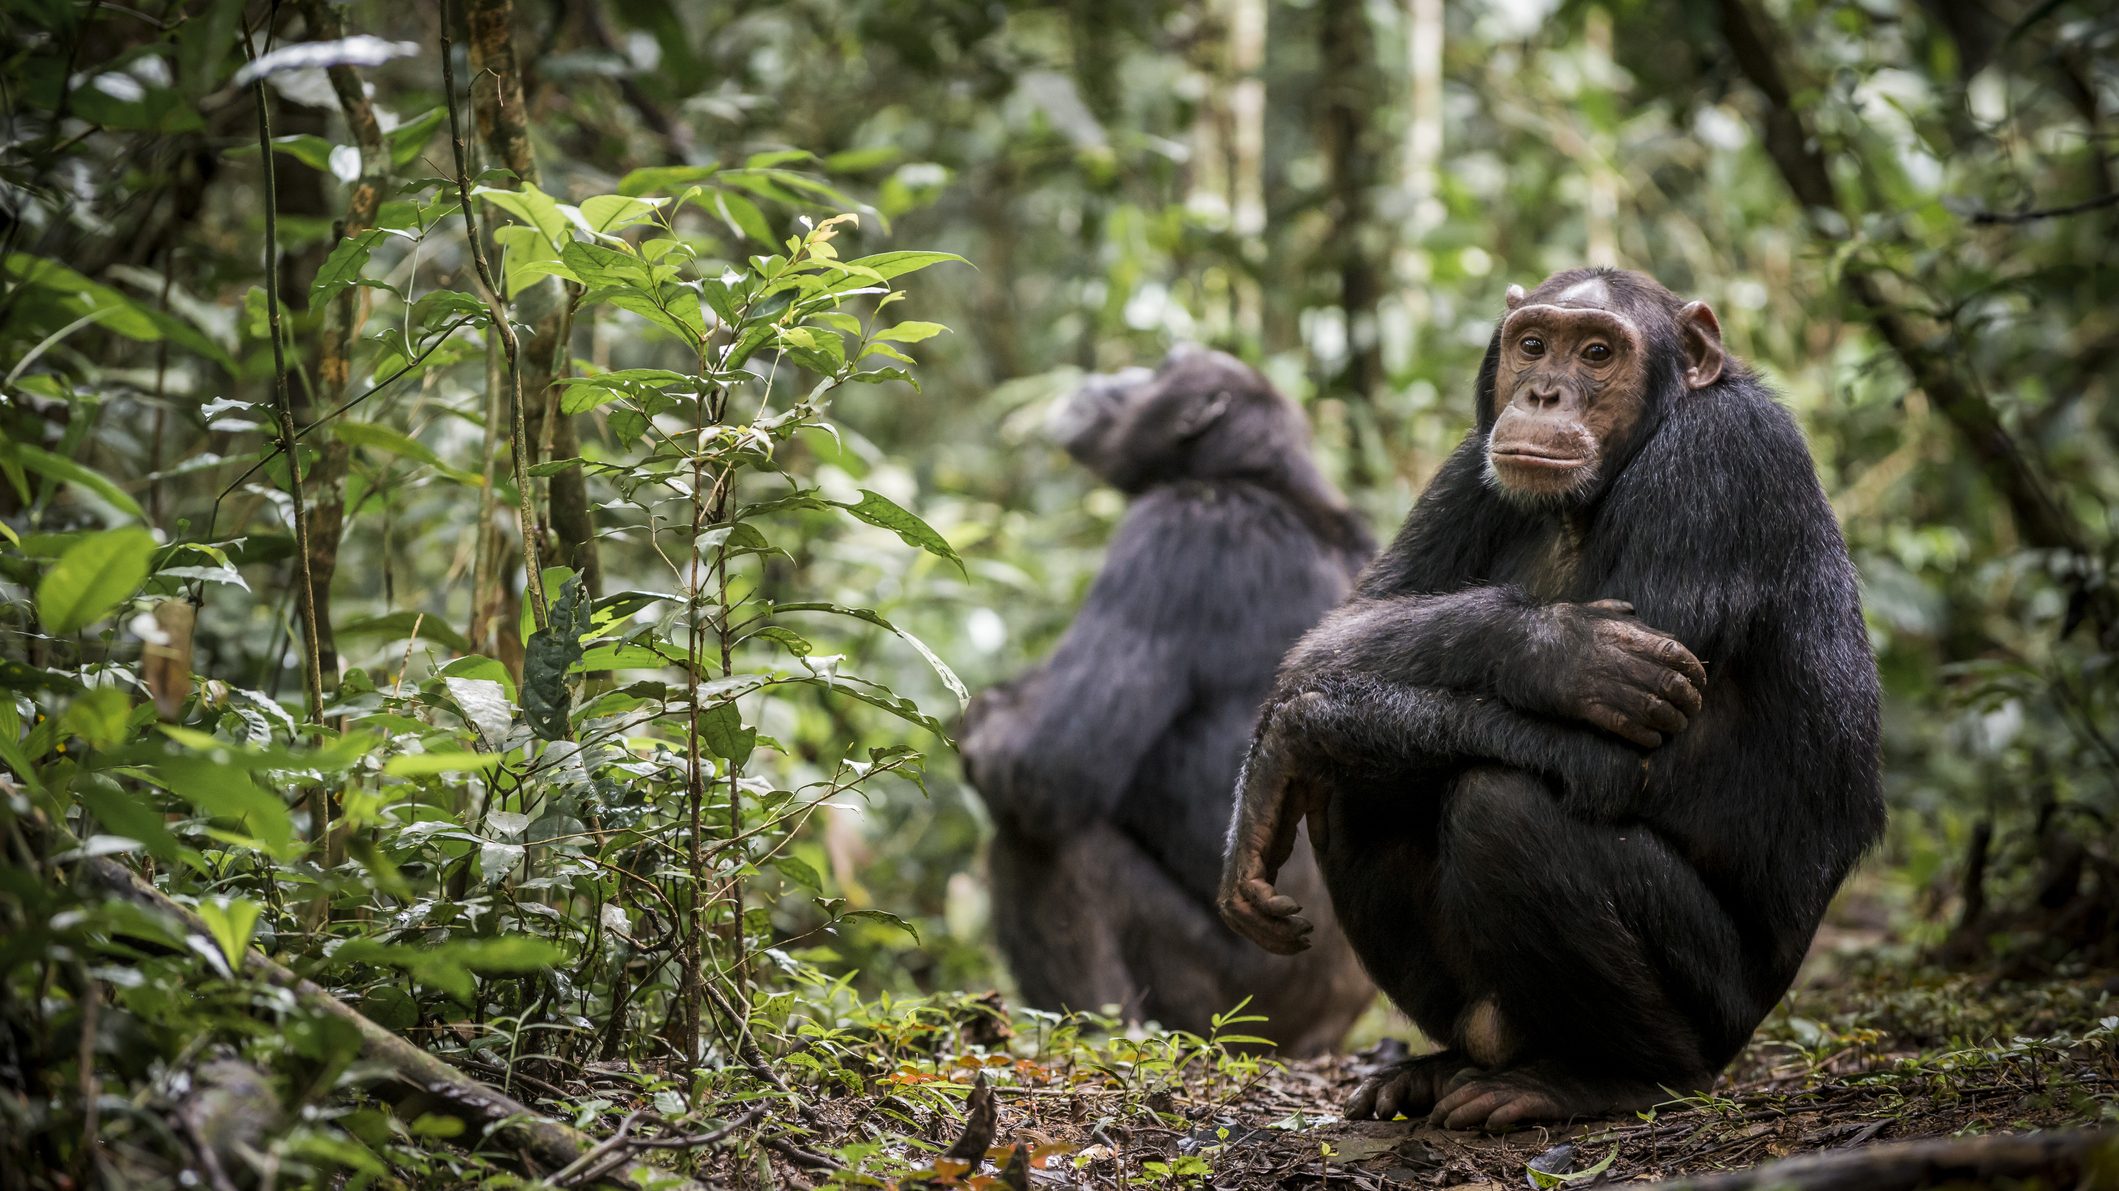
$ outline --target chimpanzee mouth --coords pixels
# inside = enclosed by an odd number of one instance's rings
[[[1522,450],[1494,451],[1491,456],[1495,462],[1528,469],[1565,471],[1587,466],[1592,460],[1583,456],[1534,453]]]

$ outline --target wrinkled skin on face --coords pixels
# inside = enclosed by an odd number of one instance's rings
[[[1651,382],[1649,366],[1656,322],[1671,319],[1685,352],[1684,386],[1691,391],[1713,384],[1721,375],[1724,359],[1718,322],[1707,304],[1695,301],[1672,312],[1619,301],[1604,280],[1592,278],[1555,290],[1544,287],[1530,294],[1511,286],[1500,334],[1494,393],[1497,414],[1487,441],[1488,480],[1512,497],[1535,502],[1570,502],[1590,495],[1641,426]]]

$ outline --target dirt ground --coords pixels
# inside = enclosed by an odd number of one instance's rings
[[[1855,978],[1800,994],[1775,1014],[1712,1092],[1630,1118],[1526,1130],[1499,1137],[1445,1131],[1410,1122],[1348,1122],[1338,1106],[1379,1053],[1266,1066],[1232,1086],[1226,1070],[1148,1092],[1126,1072],[1083,1071],[1079,1062],[1017,1063],[999,1073],[988,1164],[940,1161],[915,1177],[883,1180],[898,1185],[1228,1188],[1459,1188],[1590,1187],[1732,1171],[1791,1156],[1903,1141],[2119,1124],[2119,983],[2103,975],[2074,973],[2037,983],[2003,985],[1976,977],[1899,971],[1883,980]],[[937,1148],[974,1143],[977,1115],[922,1109],[906,1097],[885,1095],[820,1101],[811,1149],[827,1151],[892,1119],[899,1137],[924,1137]],[[1018,1142],[1037,1155],[1035,1169],[1003,1174],[1003,1160]],[[815,1186],[831,1175],[789,1167],[783,1185]]]

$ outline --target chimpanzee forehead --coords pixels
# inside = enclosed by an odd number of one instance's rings
[[[1524,303],[1508,314],[1503,322],[1503,335],[1511,335],[1523,327],[1534,325],[1550,333],[1579,335],[1600,334],[1621,338],[1634,343],[1639,343],[1640,333],[1634,321],[1622,310],[1599,304],[1563,304],[1555,302],[1534,301]]]

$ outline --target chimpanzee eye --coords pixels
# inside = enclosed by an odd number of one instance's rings
[[[1519,349],[1524,355],[1534,357],[1544,355],[1545,345],[1540,338],[1533,336],[1522,339],[1519,343]]]
[[[1600,343],[1593,343],[1584,349],[1584,357],[1595,363],[1601,363],[1607,361],[1611,356],[1611,350],[1607,345]]]

